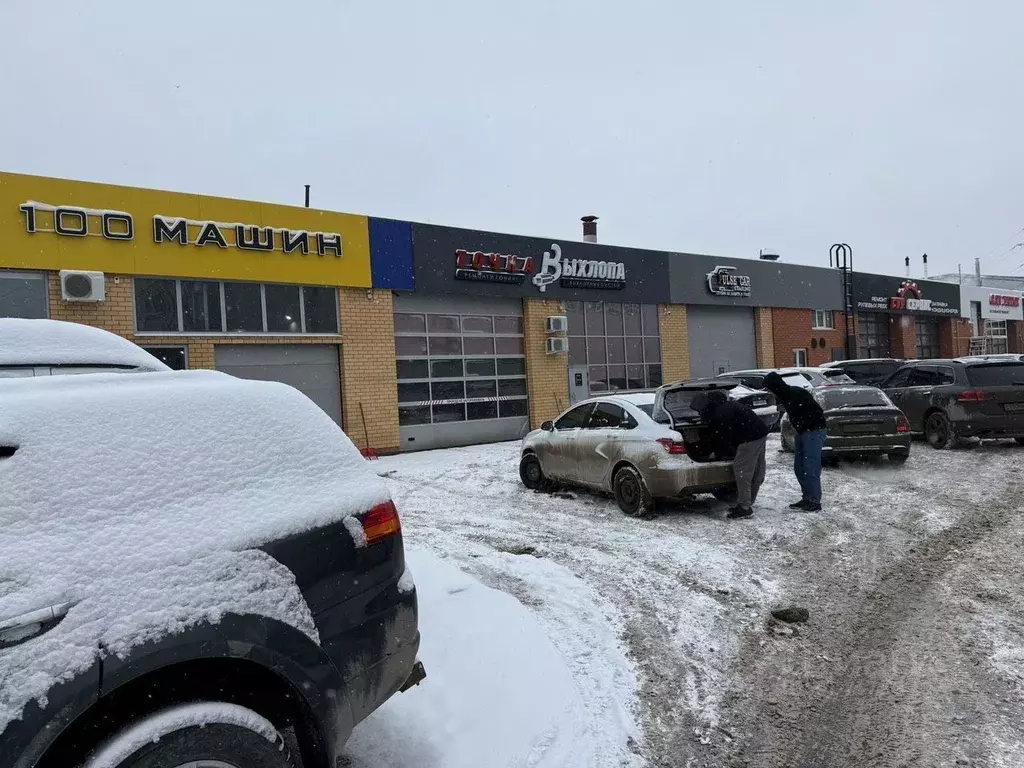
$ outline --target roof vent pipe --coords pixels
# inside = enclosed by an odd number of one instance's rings
[[[927,253],[922,254],[923,264],[923,277],[926,278],[928,277],[928,258]]]
[[[588,215],[580,218],[583,224],[583,241],[589,243],[597,243],[597,224],[598,216]]]
[[[905,275],[908,279],[911,276],[910,271],[910,261],[911,261],[909,257],[905,257]]]

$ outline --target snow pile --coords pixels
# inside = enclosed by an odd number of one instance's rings
[[[0,318],[0,365],[73,365],[92,364],[136,367],[148,371],[170,371],[168,367],[156,358],[126,339],[104,330],[81,324],[41,319]]]
[[[630,719],[622,713],[608,712],[599,720],[587,708],[592,691],[581,687],[561,654],[526,608],[509,595],[486,587],[436,556],[413,550],[406,555],[417,576],[422,642],[420,656],[429,674],[426,683],[392,699],[357,728],[347,748],[350,768],[464,768],[530,766],[537,768],[598,768],[642,765],[642,761],[626,744],[637,737]]]
[[[299,392],[282,384],[240,380],[211,371],[130,375],[113,374],[0,380],[0,446],[17,446],[14,455],[0,462],[0,621],[59,603],[74,603],[64,621],[45,636],[0,652],[0,728],[59,679],[82,671],[92,662],[99,641],[119,655],[142,642],[200,620],[216,621],[226,610],[256,613],[282,619],[315,638],[312,620],[290,573],[270,558],[244,550],[359,513],[388,498],[388,490],[333,421]]]

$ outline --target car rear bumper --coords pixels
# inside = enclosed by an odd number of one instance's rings
[[[666,498],[710,491],[731,485],[735,482],[733,471],[732,462],[712,462],[700,463],[690,461],[687,467],[675,468],[660,468],[650,469],[644,474],[649,490],[654,497]]]
[[[958,434],[963,437],[998,438],[1024,437],[1024,415],[973,415],[955,421],[954,425]]]
[[[899,434],[879,435],[829,436],[823,447],[823,454],[864,454],[905,453],[909,452],[911,440],[909,433],[897,433]]]

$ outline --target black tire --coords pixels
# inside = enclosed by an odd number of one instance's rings
[[[954,447],[958,441],[953,425],[946,414],[940,411],[934,411],[925,418],[924,432],[926,440],[933,448],[941,450]]]
[[[738,492],[736,486],[731,486],[715,489],[712,491],[712,495],[719,501],[731,504],[735,504],[738,498]]]
[[[296,768],[280,734],[275,731],[277,741],[271,741],[264,735],[241,725],[213,722],[208,722],[204,725],[193,725],[179,728],[173,725],[167,726],[167,731],[159,734],[159,740],[146,739],[116,763],[117,768],[167,768],[194,764],[205,765],[206,761],[238,768]],[[146,721],[157,723],[161,712],[125,728],[109,740],[107,746],[117,742],[134,743],[129,734]],[[260,717],[253,711],[253,717]]]
[[[519,470],[520,477],[524,486],[532,490],[541,490],[547,487],[547,480],[544,474],[538,458],[533,454],[526,454],[521,460]]]
[[[650,513],[653,508],[653,499],[642,477],[636,469],[629,466],[621,467],[616,473],[613,482],[613,487],[615,498],[622,512],[628,516],[642,517]]]
[[[909,458],[909,453],[889,453],[888,456],[890,463],[901,465],[905,463]]]
[[[1014,439],[1017,445],[1019,445],[1024,446],[1024,437],[1018,437]]]
[[[822,457],[822,464],[824,467],[833,468],[837,467],[839,464],[839,457],[834,455],[826,455]]]

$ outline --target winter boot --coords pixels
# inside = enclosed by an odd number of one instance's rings
[[[731,519],[741,519],[751,517],[753,513],[752,507],[744,507],[737,505],[737,506],[730,508],[726,518]]]

